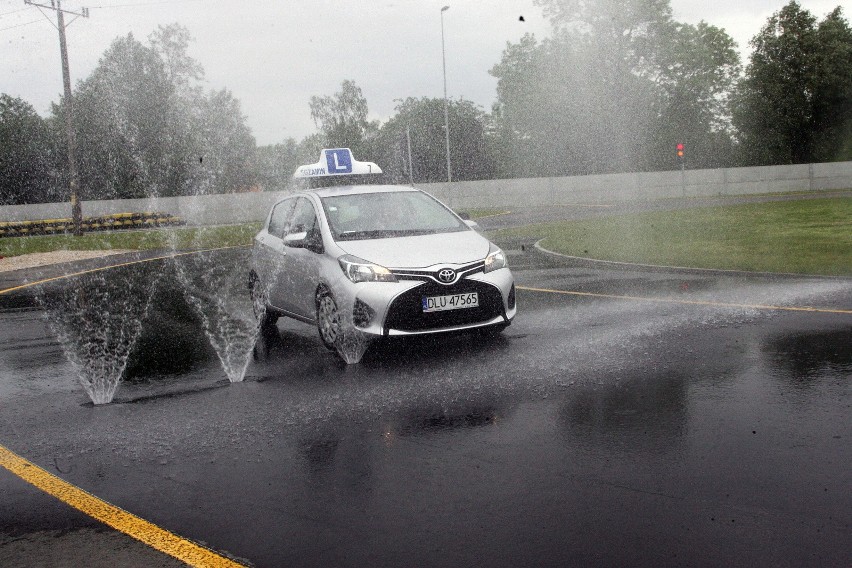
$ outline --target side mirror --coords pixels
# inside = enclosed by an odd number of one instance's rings
[[[306,231],[293,233],[286,236],[283,240],[283,245],[292,248],[303,248],[311,251],[315,253],[320,254],[324,252],[324,248],[319,233],[309,233]]]
[[[480,231],[480,227],[476,221],[470,220],[465,220],[464,223],[472,229],[478,232]]]
[[[283,244],[288,247],[295,248],[305,248],[306,242],[307,232],[291,233],[285,236],[283,240]]]
[[[471,217],[469,213],[465,212],[459,212],[458,215],[462,220],[466,221],[470,221],[471,219]]]

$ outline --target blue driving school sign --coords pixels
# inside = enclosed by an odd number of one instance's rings
[[[329,149],[324,150],[326,159],[327,171],[329,175],[342,174],[351,174],[353,169],[352,166],[352,158],[351,151],[347,148]]]
[[[372,162],[364,162],[355,160],[349,148],[338,148],[334,149],[323,149],[317,163],[299,166],[294,173],[294,178],[299,179],[345,175],[361,175],[382,174],[382,169],[376,164]]]

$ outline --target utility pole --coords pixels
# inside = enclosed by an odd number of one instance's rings
[[[444,37],[444,21],[443,16],[445,11],[449,10],[450,6],[445,6],[441,8],[441,27],[442,49],[443,80],[444,88],[444,111],[445,125],[446,147],[447,175],[449,184],[452,180],[450,153],[450,142],[448,118],[448,102],[447,93],[446,70],[445,44]]]
[[[41,8],[55,10],[57,14],[57,27],[59,34],[66,111],[65,116],[68,144],[68,154],[70,185],[70,198],[72,209],[73,233],[76,237],[82,235],[82,209],[79,197],[79,178],[76,157],[76,136],[73,124],[73,105],[65,30],[66,26],[63,14],[67,13],[79,17],[89,17],[89,9],[84,7],[80,13],[61,9],[60,0],[51,0],[50,5],[38,4],[30,0],[24,0],[25,4],[34,6],[44,13]]]
[[[408,156],[408,164],[410,183],[411,186],[414,187],[413,174],[413,167],[411,145],[410,128],[410,124],[407,125],[406,135]]]

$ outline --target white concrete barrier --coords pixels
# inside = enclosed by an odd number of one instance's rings
[[[836,190],[852,189],[852,162],[757,167],[612,174],[565,177],[492,180],[423,184],[416,185],[433,194],[455,209],[501,207],[544,207],[552,205],[593,204],[685,197]],[[125,212],[163,211],[182,217],[191,225],[209,225],[239,223],[263,220],[272,204],[288,192],[250,193],[83,202],[83,216],[94,216]],[[70,217],[70,205],[66,203],[0,206],[0,221],[19,221]]]
[[[422,184],[418,186],[432,193],[454,208],[511,207],[607,203],[627,201],[639,201],[680,197],[690,197],[852,189],[852,162],[718,169],[612,174],[550,178],[541,178]]]

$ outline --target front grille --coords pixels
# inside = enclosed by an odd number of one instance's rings
[[[463,265],[444,265],[432,270],[399,269],[395,267],[389,270],[401,280],[419,280],[429,282],[436,282],[445,286],[451,285],[455,285],[465,277],[478,273],[483,272],[485,262],[481,260]],[[441,269],[451,267],[455,271],[457,275],[456,279],[448,284],[441,281],[438,276]]]
[[[484,322],[504,314],[502,295],[498,288],[490,284],[467,279],[463,279],[450,287],[430,282],[403,293],[392,302],[385,321],[385,334],[390,329],[413,332],[430,330]],[[479,303],[477,307],[426,313],[422,310],[422,297],[437,296],[477,292]]]

